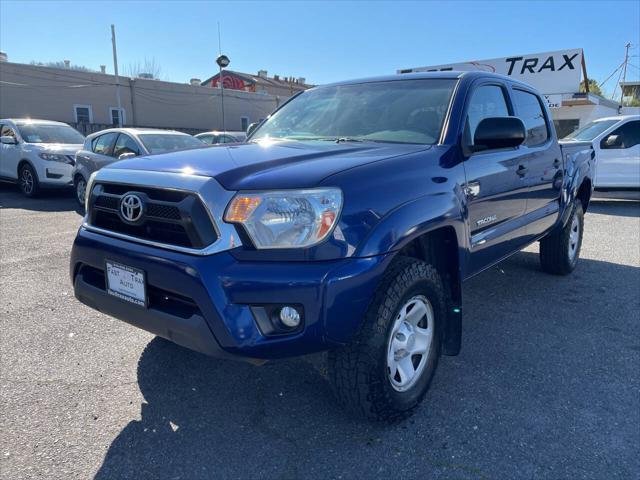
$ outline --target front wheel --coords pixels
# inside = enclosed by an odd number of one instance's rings
[[[85,207],[85,201],[86,189],[87,185],[86,181],[82,175],[77,175],[75,181],[76,198],[81,207]]]
[[[39,191],[39,183],[37,175],[32,167],[28,163],[24,163],[20,168],[19,173],[19,186],[21,191],[25,196],[30,197],[34,197],[38,195]]]
[[[567,275],[575,269],[578,261],[582,243],[584,224],[584,216],[582,204],[579,199],[575,199],[573,205],[571,215],[563,229],[544,238],[540,242],[540,260],[542,268],[545,272],[557,275]]]
[[[445,294],[440,277],[434,267],[417,259],[402,257],[394,262],[385,274],[377,293],[365,317],[362,329],[352,344],[329,353],[329,377],[339,402],[351,410],[367,418],[382,421],[395,421],[408,417],[423,398],[435,372],[440,352],[441,332],[445,319]]]

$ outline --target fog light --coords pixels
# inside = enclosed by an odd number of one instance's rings
[[[282,323],[286,326],[290,328],[294,328],[299,326],[301,318],[300,313],[294,308],[289,306],[285,306],[280,310],[279,317]]]

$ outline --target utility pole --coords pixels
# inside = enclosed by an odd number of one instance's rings
[[[111,23],[112,42],[113,56],[115,77],[116,87],[116,93],[118,113],[118,126],[122,128],[122,114],[120,90],[117,57],[116,41],[115,30],[115,26]]]
[[[629,50],[631,46],[630,42],[625,45],[626,49],[625,58],[623,65],[624,65],[623,71],[622,84],[624,84],[626,80],[626,74],[629,55]],[[621,93],[620,102],[621,106],[623,104],[624,90],[624,89],[623,85],[620,85],[621,89]]]

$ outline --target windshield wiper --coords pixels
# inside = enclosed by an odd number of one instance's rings
[[[336,143],[340,143],[355,142],[363,142],[363,140],[358,138],[352,137],[338,137],[338,138],[330,139]]]

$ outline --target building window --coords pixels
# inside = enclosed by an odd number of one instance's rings
[[[248,128],[249,122],[249,118],[245,116],[241,117],[241,131],[247,132],[246,131]]]
[[[122,108],[118,109],[117,107],[109,107],[109,116],[112,125],[116,126],[120,126],[120,118],[121,120],[121,124],[124,126],[126,122],[126,111]]]
[[[93,123],[92,107],[89,105],[74,105],[74,117],[76,123]]]

